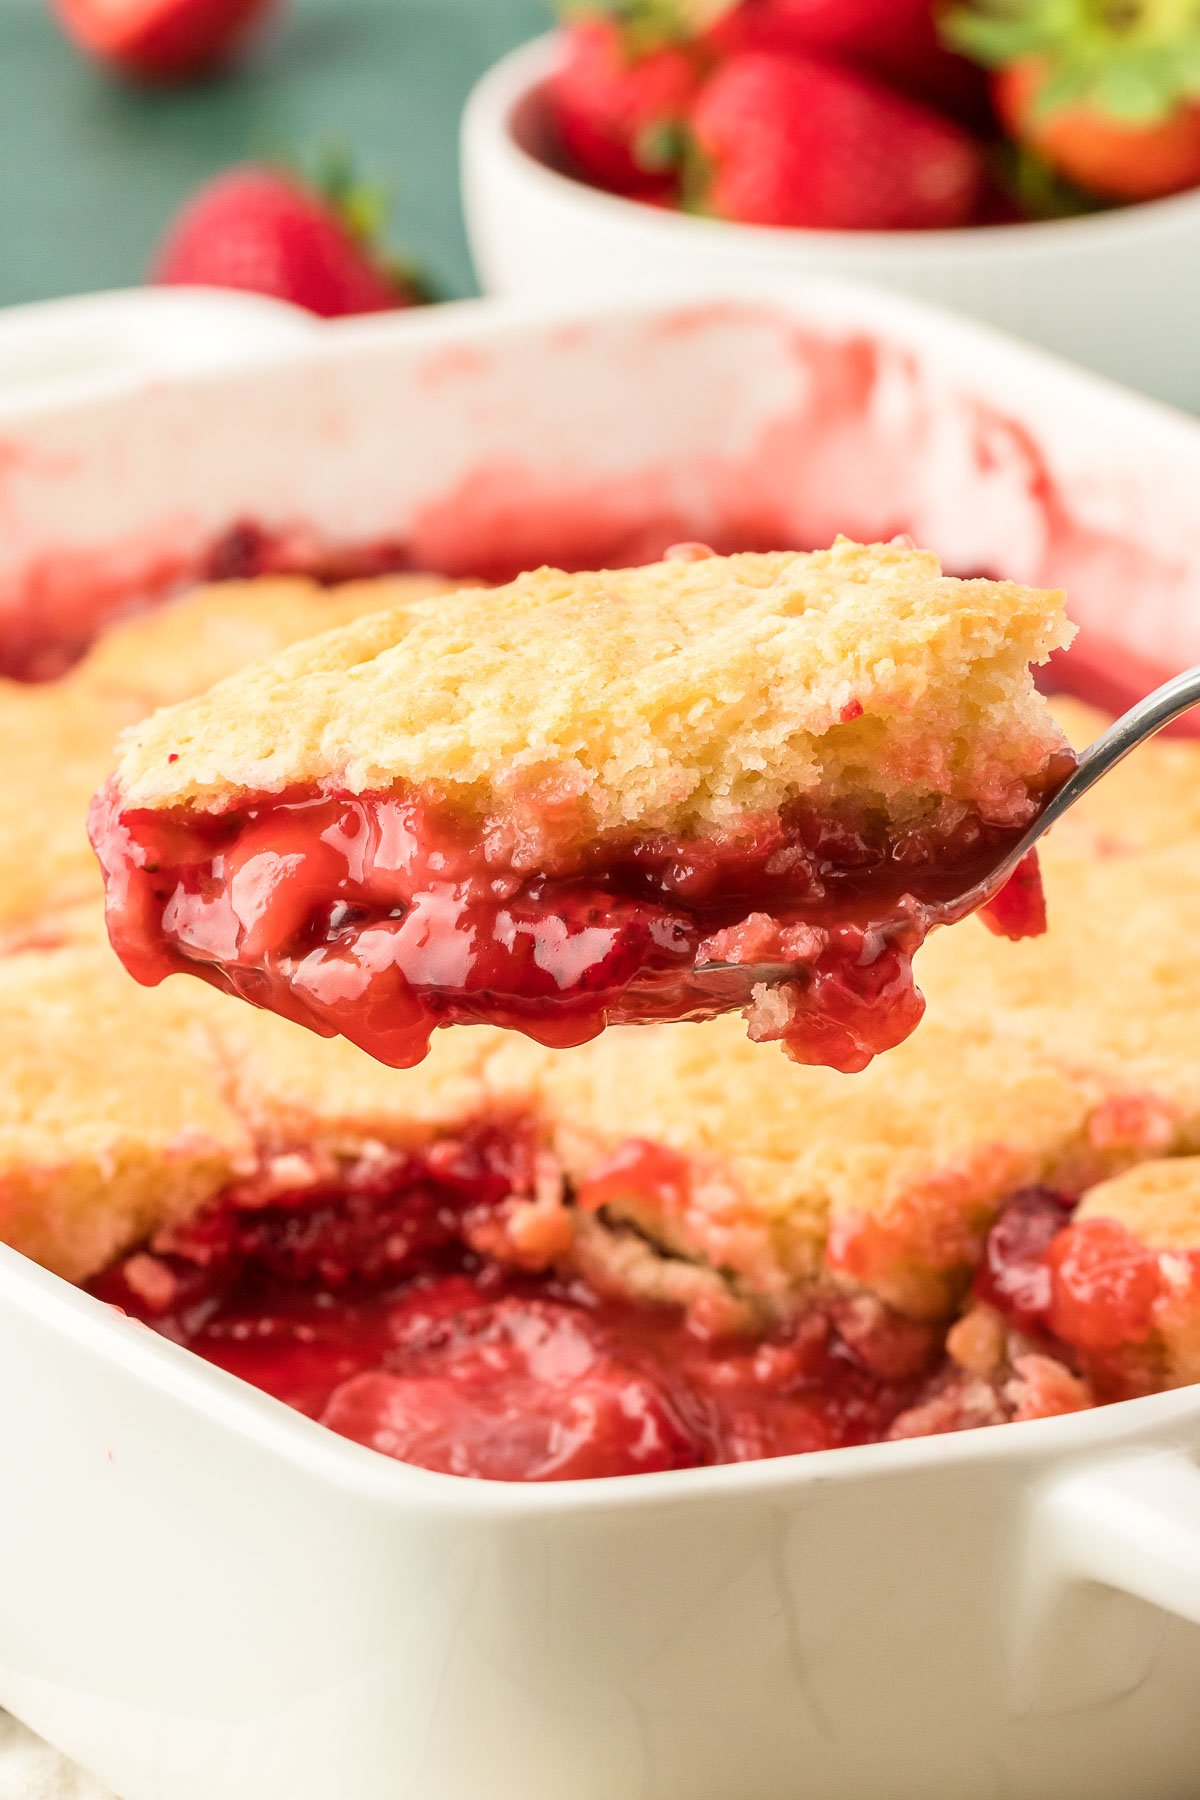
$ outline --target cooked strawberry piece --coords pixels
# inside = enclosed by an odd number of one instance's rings
[[[1089,1217],[1078,1222],[1054,1241],[1047,1253],[1053,1287],[1046,1318],[1055,1336],[1089,1354],[1141,1344],[1151,1332],[1155,1306],[1164,1288],[1159,1256],[1116,1220]]]
[[[668,1389],[605,1344],[603,1334],[580,1309],[550,1301],[508,1298],[454,1313],[425,1344],[409,1344],[390,1353],[385,1369],[357,1376],[333,1394],[321,1417],[330,1427],[399,1459],[448,1473],[501,1480],[558,1480],[617,1475],[694,1465],[703,1452],[673,1408]]]
[[[1052,1303],[1052,1274],[1046,1252],[1069,1223],[1073,1204],[1070,1199],[1046,1188],[1034,1187],[1019,1191],[1008,1200],[988,1234],[975,1286],[976,1294],[1012,1319],[1021,1329],[1034,1330],[1045,1327]]]
[[[668,1215],[685,1205],[690,1183],[691,1167],[689,1159],[663,1146],[639,1139],[629,1139],[593,1170],[578,1189],[577,1202],[584,1211],[598,1211],[615,1201],[634,1195],[652,1203]]]
[[[227,1370],[362,1443],[427,1468],[504,1481],[577,1479],[798,1453],[877,1439],[914,1399],[936,1355],[936,1333],[866,1296],[816,1300],[774,1331],[748,1332],[744,1307],[703,1332],[677,1308],[603,1299],[580,1279],[556,1273],[553,1255],[536,1274],[495,1236],[502,1261],[481,1246],[481,1224],[502,1218],[534,1186],[536,1157],[529,1126],[516,1119],[495,1122],[415,1153],[368,1158],[361,1167],[280,1193],[235,1188],[187,1224],[160,1233],[92,1284],[93,1291]],[[633,1141],[598,1168],[592,1206],[638,1182],[669,1206],[672,1186],[688,1179],[681,1158],[664,1146]]]
[[[1047,927],[1047,913],[1037,851],[1032,849],[1022,860],[1005,885],[995,897],[979,910],[979,918],[997,935],[1014,940],[1043,934]]]

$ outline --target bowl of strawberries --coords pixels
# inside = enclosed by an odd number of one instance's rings
[[[510,54],[478,83],[464,117],[464,183],[468,222],[480,278],[491,291],[584,292],[635,285],[827,274],[860,276],[958,307],[1164,399],[1200,408],[1200,359],[1193,354],[1200,289],[1200,7],[1152,0],[587,0],[570,8],[559,30]]]

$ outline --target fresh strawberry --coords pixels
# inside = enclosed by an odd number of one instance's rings
[[[939,39],[936,0],[737,0],[708,29],[708,41],[722,54],[759,49],[830,57],[854,64],[912,95],[980,121],[987,103],[982,79],[966,60],[953,52]],[[704,9],[709,0],[693,0]]]
[[[1046,62],[1032,57],[997,73],[993,90],[997,112],[1010,137],[1034,151],[1049,167],[1091,193],[1113,200],[1130,202],[1167,196],[1200,185],[1200,104],[1184,103],[1150,123],[1125,122],[1088,103],[1043,109],[1043,97],[1050,78]]]
[[[425,297],[413,275],[375,250],[372,239],[381,217],[378,196],[335,179],[332,195],[314,190],[288,171],[246,165],[226,171],[205,185],[188,201],[168,231],[153,265],[150,278],[158,283],[242,289],[289,301],[324,317],[375,312],[410,305]]]
[[[748,53],[731,58],[708,82],[689,122],[700,169],[700,205],[719,216],[750,223],[823,229],[894,230],[949,228],[971,223],[986,185],[982,153],[969,135],[956,124],[855,70],[815,59],[764,53]]]
[[[1065,179],[1106,200],[1134,201],[1164,196],[1200,185],[1200,6],[1189,0],[1168,7],[1159,0],[1127,0],[1104,6],[1093,0],[977,0],[946,18],[947,37],[993,72],[993,95],[1000,118],[1010,136]]]
[[[662,190],[671,159],[666,147],[699,88],[704,64],[690,42],[675,42],[616,19],[586,15],[566,27],[560,60],[547,85],[546,96],[559,140],[573,168],[588,181],[629,195],[654,195]]]
[[[932,0],[735,0],[709,28],[711,40],[725,50],[760,48],[824,54],[850,58],[870,50],[883,41],[927,48],[935,43],[931,17]]]
[[[83,50],[131,75],[148,80],[175,81],[206,74],[227,60],[270,9],[272,0],[54,0],[68,34]]]

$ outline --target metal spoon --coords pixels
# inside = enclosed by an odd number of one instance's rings
[[[1200,664],[1172,678],[1126,712],[1081,755],[1074,771],[1021,838],[988,873],[946,908],[952,918],[963,918],[994,898],[1044,833],[1116,765],[1169,724],[1200,702]],[[795,979],[796,966],[782,963],[742,964],[712,962],[695,965],[695,975],[737,975],[754,985]]]

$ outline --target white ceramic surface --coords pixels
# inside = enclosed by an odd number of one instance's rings
[[[1000,228],[924,233],[821,232],[747,227],[666,212],[601,192],[554,171],[545,155],[546,134],[538,93],[555,51],[550,35],[511,53],[482,79],[468,103],[463,126],[464,195],[471,241],[481,281],[492,293],[562,293],[590,299],[602,291],[694,277],[747,283],[761,277],[833,274],[876,281],[971,313],[1162,399],[1200,410],[1200,370],[1196,322],[1200,312],[1200,192],[1092,217]]]
[[[536,1488],[462,1482],[393,1464],[322,1429],[1,1250],[0,1701],[130,1800],[947,1800],[1195,1800],[1200,1762],[1200,1390],[1065,1419],[722,1469]],[[321,328],[282,312],[274,341],[257,306],[242,343],[232,308],[195,296],[193,327],[213,348],[168,378],[160,362],[34,391],[0,377],[0,617],[15,631],[53,572],[134,568],[169,545],[186,561],[238,515],[352,539],[401,535],[433,562],[521,558],[531,545],[591,550],[751,530],[820,542],[839,522],[864,535],[909,526],[957,563],[1071,581],[1087,634],[1126,669],[1200,657],[1200,427],[941,314],[850,288],[815,287],[763,296],[614,307],[472,305]],[[89,342],[99,315],[87,301],[54,312],[58,342]]]

